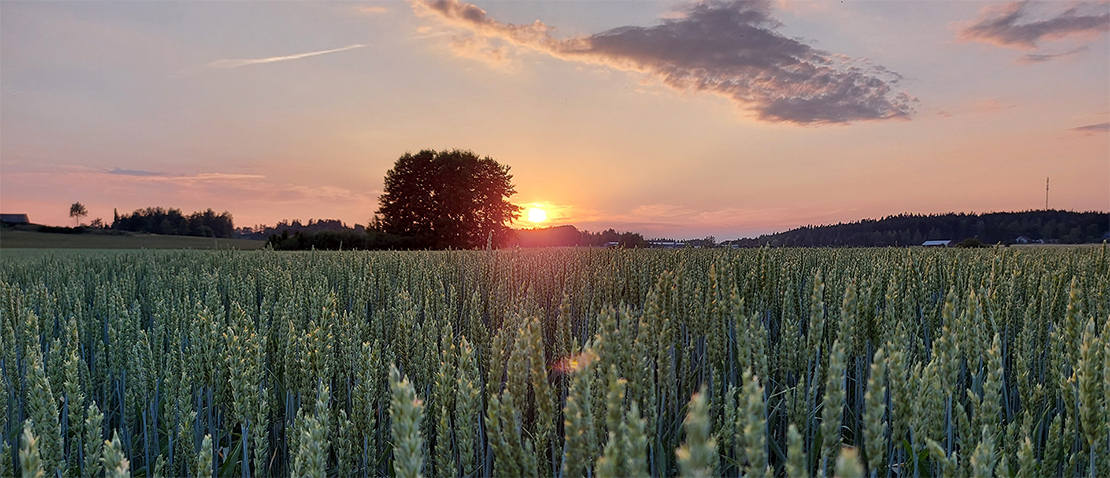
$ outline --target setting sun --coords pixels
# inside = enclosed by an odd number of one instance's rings
[[[533,223],[540,223],[546,221],[547,215],[545,211],[541,209],[537,208],[530,208],[527,214],[528,220]]]

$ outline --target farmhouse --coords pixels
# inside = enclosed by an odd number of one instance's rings
[[[29,224],[29,219],[27,214],[0,214],[0,223],[7,224]]]
[[[930,240],[922,243],[922,247],[947,247],[951,245],[952,241],[950,240]]]

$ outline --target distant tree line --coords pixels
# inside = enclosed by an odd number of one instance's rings
[[[110,228],[115,230],[124,231],[156,234],[227,238],[232,237],[235,231],[232,215],[226,211],[218,214],[211,209],[186,216],[179,209],[155,207],[150,207],[143,209],[139,209],[130,214],[121,215],[114,211],[114,218]]]
[[[808,226],[778,233],[726,242],[726,245],[737,245],[743,247],[754,247],[766,245],[789,247],[874,247],[920,245],[926,240],[951,240],[958,243],[971,238],[982,244],[1014,244],[1022,241],[1071,244],[1102,242],[1110,229],[1110,214],[1099,212],[1074,212],[1059,210],[1032,211],[973,214],[912,215],[906,214],[886,217],[878,220],[868,219],[855,222],[824,226]]]
[[[271,234],[266,240],[276,250],[409,250],[437,248],[437,238],[429,236],[390,234],[376,228],[364,229],[350,229],[338,231],[327,230],[312,232],[306,229],[294,230],[284,229],[280,234]],[[577,246],[639,248],[647,247],[647,242],[640,233],[620,232],[610,229],[600,232],[580,231],[571,225],[544,228],[507,230],[494,241],[500,247],[568,247]]]
[[[291,220],[282,220],[273,226],[257,225],[253,227],[248,226],[235,229],[235,237],[244,239],[267,240],[272,236],[286,233],[290,235],[300,233],[309,235],[324,232],[345,233],[343,232],[365,233],[365,226],[357,224],[350,228],[343,221],[336,219],[311,219],[306,223],[302,223],[299,219]]]
[[[302,231],[291,233],[287,230],[281,233],[268,236],[267,243],[276,250],[416,250],[433,248],[435,243],[433,238],[390,234],[375,230],[320,231],[315,233]]]
[[[647,242],[641,234],[632,232],[618,232],[611,228],[601,232],[580,231],[572,225],[565,225],[543,228],[512,230],[506,241],[506,245],[525,247],[549,247],[590,246],[594,247],[613,246],[628,248],[647,247]]]
[[[382,231],[380,222],[373,218],[370,229],[358,223],[351,227],[339,220],[333,219],[310,220],[306,223],[296,220],[290,221],[284,220],[273,226],[263,226],[247,227],[236,230],[236,237],[248,239],[264,239],[276,250],[409,250],[433,248],[436,243],[434,238],[425,236],[392,234]]]

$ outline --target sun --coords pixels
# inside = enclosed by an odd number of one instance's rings
[[[529,221],[533,223],[541,223],[547,220],[547,215],[545,211],[539,208],[532,207],[528,210],[527,215]]]

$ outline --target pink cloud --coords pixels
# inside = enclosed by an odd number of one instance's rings
[[[452,40],[450,45],[453,53],[459,57],[479,60],[494,68],[508,69],[510,65],[510,60],[509,53],[506,47],[497,45],[492,41],[483,37],[460,37],[456,36]]]
[[[413,7],[418,14],[470,32],[479,37],[499,40],[509,45],[533,50],[564,60],[603,65],[620,70],[642,73],[676,90],[712,93],[726,97],[762,121],[804,124],[847,123],[866,120],[907,119],[913,114],[913,97],[893,90],[901,77],[864,59],[854,59],[812,48],[808,43],[784,36],[775,30],[782,24],[771,15],[771,5],[768,1],[732,2],[708,1],[682,5],[653,27],[625,26],[587,36],[559,39],[552,36],[554,28],[539,21],[521,25],[499,22],[475,5],[453,0],[413,0]]]

